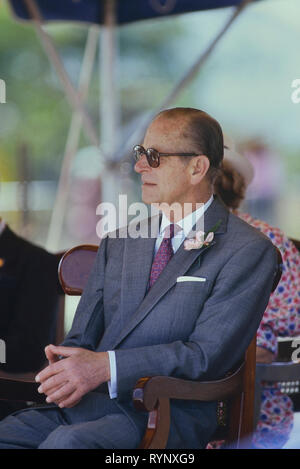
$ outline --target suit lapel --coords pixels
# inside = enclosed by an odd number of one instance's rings
[[[113,348],[116,348],[120,343],[146,316],[157,303],[177,281],[177,277],[183,276],[186,272],[196,260],[198,257],[200,263],[202,254],[208,249],[211,249],[216,242],[215,240],[208,246],[204,246],[200,249],[196,249],[189,251],[185,250],[183,243],[164,269],[156,282],[145,296],[151,268],[155,243],[156,239],[141,239],[137,240],[130,239],[126,240],[127,245],[125,255],[125,259],[124,266],[128,261],[132,268],[126,270],[123,283],[122,293],[125,310],[136,312],[129,318],[127,314],[127,319],[119,336],[113,344]],[[216,198],[205,213],[204,222],[204,228],[206,233],[221,220],[219,227],[214,234],[217,235],[225,232],[228,215],[228,211]],[[200,219],[196,226],[196,230],[198,225],[203,226]],[[132,259],[136,261],[132,265]]]
[[[156,238],[138,238],[136,239],[128,237],[125,241],[124,264],[124,269],[122,277],[121,293],[122,315],[126,322],[128,319],[128,315],[137,309],[145,297],[153,259],[153,256]],[[150,229],[151,219],[147,220],[146,221]]]

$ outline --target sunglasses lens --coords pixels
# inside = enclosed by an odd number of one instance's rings
[[[140,160],[143,154],[145,154],[145,149],[140,145],[136,145],[133,149],[133,155],[135,160],[138,161]]]
[[[147,160],[150,166],[154,168],[158,167],[159,165],[159,155],[157,151],[153,149],[148,149],[146,154],[147,156]]]

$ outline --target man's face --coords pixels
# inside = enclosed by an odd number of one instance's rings
[[[179,203],[189,202],[188,192],[191,187],[188,165],[184,165],[181,159],[176,156],[171,156],[161,157],[159,167],[155,168],[150,167],[144,154],[139,161],[135,164],[135,171],[141,175],[142,189],[142,201],[148,204],[155,203],[166,203],[170,205],[176,202]],[[142,146],[146,149],[153,148],[162,153],[171,153],[192,152],[192,148],[187,148],[187,143],[184,142],[181,133],[180,126],[169,120],[162,117],[159,117],[150,125],[146,133]]]

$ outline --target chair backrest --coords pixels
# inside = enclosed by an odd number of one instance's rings
[[[56,312],[56,322],[55,341],[54,339],[55,345],[59,345],[63,341],[65,334],[65,295],[63,290],[60,285],[57,281],[58,284],[59,294]],[[56,253],[57,262],[58,266],[62,258],[65,253],[65,251],[60,252]]]
[[[62,287],[65,293],[72,296],[76,296],[81,295],[89,276],[99,247],[95,245],[79,245],[67,251],[61,259],[58,269],[59,279]]]

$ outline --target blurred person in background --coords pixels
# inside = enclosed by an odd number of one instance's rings
[[[253,177],[247,189],[247,199],[244,205],[246,211],[256,218],[266,221],[272,224],[277,224],[276,211],[276,207],[284,182],[282,168],[277,154],[272,151],[264,142],[258,139],[248,141],[243,147],[242,151],[246,158],[251,162],[254,169]]]
[[[5,342],[5,363],[0,363],[0,371],[11,372],[27,372],[39,370],[45,363],[44,347],[50,342],[55,341],[57,315],[59,295],[63,293],[58,280],[58,264],[61,256],[50,253],[15,234],[0,217],[0,339]],[[10,413],[18,407],[17,403],[0,402],[0,419]]]
[[[270,363],[276,358],[277,350],[277,336],[295,336],[300,335],[300,305],[299,301],[300,287],[300,254],[294,245],[281,230],[238,210],[245,196],[246,190],[254,177],[254,168],[246,157],[236,152],[234,142],[225,134],[224,139],[224,157],[222,170],[215,183],[215,191],[231,211],[245,221],[265,234],[280,251],[283,259],[283,270],[281,279],[275,291],[271,294],[270,299],[257,333],[257,362],[264,363]],[[291,399],[287,396],[282,394],[276,383],[266,383],[262,393],[262,398],[260,418],[253,439],[254,446],[258,448],[280,448],[286,443],[293,426],[293,407]]]

